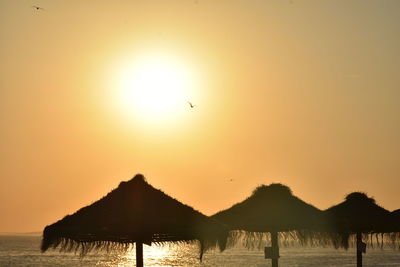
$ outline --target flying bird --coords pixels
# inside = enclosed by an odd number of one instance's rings
[[[189,101],[187,101],[190,106],[190,108],[193,108],[197,106],[195,105],[194,105]]]
[[[33,6],[31,7],[37,10],[45,10],[45,9],[39,6]]]

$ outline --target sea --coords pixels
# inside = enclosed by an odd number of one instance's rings
[[[45,253],[41,253],[40,248],[41,236],[9,235],[0,235],[0,266],[106,266],[135,266],[135,249],[122,253],[91,253],[82,258],[72,253],[62,253],[56,250],[51,250]],[[250,250],[241,246],[230,248],[223,252],[215,251],[209,251],[204,254],[202,262],[199,261],[199,249],[197,245],[183,244],[185,245],[154,246],[144,246],[144,265],[149,267],[172,266],[194,266],[198,267],[215,266],[246,267],[271,266],[271,261],[264,258],[264,250]],[[356,256],[354,248],[349,250],[313,247],[281,247],[280,252],[279,266],[307,267],[356,266]],[[382,266],[400,266],[400,251],[396,250],[375,248],[367,250],[367,253],[363,254],[363,266],[377,267]]]

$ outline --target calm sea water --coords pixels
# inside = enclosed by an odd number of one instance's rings
[[[37,236],[0,236],[0,266],[113,266],[135,266],[135,255],[134,251],[122,254],[90,254],[81,260],[78,255],[61,253],[56,251],[52,251],[42,254],[39,249],[41,238]],[[207,252],[204,256],[202,264],[198,259],[198,247],[194,245],[174,245],[169,247],[144,246],[145,266],[159,267],[160,266],[199,266],[197,267],[216,266],[248,267],[255,266],[271,266],[270,261],[263,258],[263,251],[257,250],[251,250],[241,247],[237,247],[229,249],[221,253],[217,251]],[[356,266],[354,249],[350,249],[349,251],[326,248],[281,248],[280,266],[311,267],[340,266]],[[400,252],[387,249],[369,249],[364,256],[364,266],[400,266]]]

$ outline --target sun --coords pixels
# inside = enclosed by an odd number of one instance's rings
[[[190,108],[188,101],[194,101],[193,99],[198,83],[193,70],[187,62],[176,56],[168,54],[155,52],[135,57],[123,64],[118,70],[116,79],[117,89],[116,87],[117,105],[120,111],[126,116],[135,118],[148,123],[164,123],[180,119]]]

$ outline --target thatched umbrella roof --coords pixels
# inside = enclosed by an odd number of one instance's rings
[[[199,240],[201,245],[201,258],[203,251],[218,245],[222,251],[225,247],[228,231],[226,227],[188,206],[183,204],[147,183],[143,175],[139,174],[129,181],[121,182],[119,186],[104,197],[90,205],[83,208],[44,229],[41,250],[45,251],[50,247],[55,248],[60,247],[62,251],[80,251],[82,256],[93,249],[97,250],[124,249],[128,249],[132,243],[137,242],[148,244],[152,243],[179,242],[188,242]]]
[[[243,201],[234,205],[230,208],[219,212],[211,217],[219,221],[224,223],[229,226],[232,230],[236,230],[232,236],[231,243],[235,243],[244,236],[245,246],[249,247],[262,246],[262,240],[264,237],[269,238],[269,234],[263,235],[267,233],[281,232],[280,236],[286,240],[296,240],[301,242],[302,244],[313,241],[314,237],[312,230],[320,227],[321,221],[321,211],[315,207],[305,202],[293,195],[289,187],[281,184],[260,185],[253,191],[252,195]]]
[[[281,184],[271,184],[267,186],[262,184],[253,191],[252,195],[243,201],[234,205],[230,208],[219,212],[212,216],[214,218],[228,225],[235,230],[243,230],[253,232],[281,232],[297,230],[313,229],[320,221],[321,215],[321,211],[315,207],[305,202],[293,195],[289,187]]]
[[[349,246],[349,240],[351,236],[357,233],[368,234],[385,233],[390,229],[388,229],[390,218],[390,212],[376,204],[375,200],[360,192],[354,192],[346,196],[345,201],[329,208],[323,212],[327,222],[329,222],[326,229],[328,233],[332,233],[331,238],[335,247],[342,247],[347,249]]]

